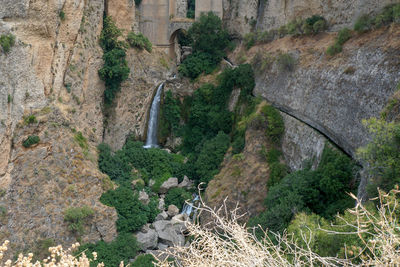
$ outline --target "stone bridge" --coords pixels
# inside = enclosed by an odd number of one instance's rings
[[[175,55],[177,34],[180,30],[187,30],[198,17],[203,13],[212,11],[222,19],[223,11],[222,0],[200,0],[196,1],[195,10],[195,19],[190,19],[186,18],[188,0],[142,0],[139,9],[139,18],[140,16],[139,27],[141,32],[148,37],[155,47],[164,48],[174,59]]]

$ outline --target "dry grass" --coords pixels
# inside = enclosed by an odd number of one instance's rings
[[[188,225],[188,230],[194,239],[189,245],[175,248],[158,257],[159,261],[156,265],[160,267],[173,266],[198,267],[223,266],[236,267],[259,266],[352,266],[400,266],[400,243],[398,221],[396,214],[399,208],[396,196],[400,191],[394,189],[390,194],[380,193],[378,209],[372,212],[367,209],[359,202],[350,212],[355,215],[356,223],[346,222],[344,223],[354,228],[354,234],[358,235],[365,247],[356,258],[348,259],[342,259],[334,257],[321,257],[309,248],[311,233],[303,233],[302,237],[306,244],[305,248],[298,246],[291,235],[272,234],[278,242],[274,243],[268,236],[263,240],[258,240],[245,226],[238,223],[240,217],[237,213],[237,209],[229,212],[225,209],[214,210],[206,206],[200,210],[210,214],[213,219],[213,227],[204,227],[197,223]],[[163,260],[167,256],[174,259],[174,261]],[[363,239],[367,232],[370,239]],[[335,235],[341,233],[330,232]],[[230,214],[227,217],[221,214]],[[352,194],[353,199],[357,198]]]

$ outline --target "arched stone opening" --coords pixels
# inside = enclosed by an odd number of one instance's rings
[[[180,44],[179,43],[179,37],[187,34],[187,32],[185,29],[179,28],[172,33],[169,41],[170,45],[169,46],[169,55],[171,59],[175,60],[177,64],[181,63],[182,57],[182,48]]]

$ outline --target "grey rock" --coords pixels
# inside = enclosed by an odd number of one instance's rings
[[[141,250],[145,251],[149,249],[152,249],[157,248],[158,240],[158,235],[156,231],[152,229],[150,229],[146,232],[148,233],[144,233],[140,232],[136,234],[137,241],[141,249]]]
[[[168,244],[158,243],[157,248],[160,250],[164,250],[168,248],[170,246],[166,245]]]
[[[164,198],[160,198],[159,201],[158,208],[160,211],[164,211],[165,209],[165,202]]]
[[[164,220],[160,220],[162,221],[157,221],[153,223],[153,225],[156,231],[161,242],[166,244],[170,246],[180,246],[184,245],[185,239],[182,233],[183,232],[179,230],[182,228],[181,224],[174,224],[170,221]]]
[[[150,199],[149,200],[149,195],[144,191],[140,191],[139,194],[139,201],[146,205],[149,203]]]
[[[155,221],[164,220],[166,220],[168,218],[168,214],[164,211],[163,211],[157,215],[155,219]]]
[[[185,175],[183,181],[179,184],[178,185],[179,188],[183,188],[188,189],[192,187],[194,183]]]
[[[179,214],[179,208],[178,208],[174,205],[169,205],[168,208],[167,212],[168,216],[173,217],[178,214]]]
[[[167,193],[168,190],[172,188],[174,188],[178,186],[178,178],[172,177],[170,178],[162,184],[160,188],[159,193],[163,194]]]

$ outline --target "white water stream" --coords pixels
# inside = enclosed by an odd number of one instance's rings
[[[159,86],[153,100],[150,111],[148,124],[147,137],[146,143],[144,147],[145,148],[149,148],[158,147],[157,137],[158,127],[158,116],[160,107],[161,93],[164,86],[164,83],[163,83],[159,85]]]

